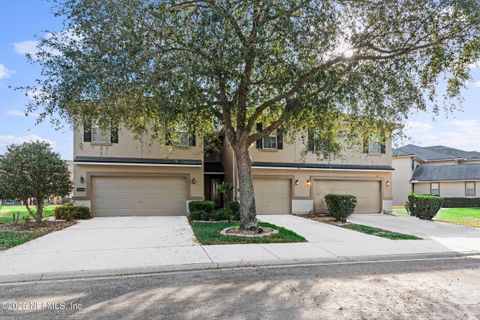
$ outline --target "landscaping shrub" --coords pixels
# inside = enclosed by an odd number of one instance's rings
[[[441,208],[442,206],[442,198],[437,196],[425,195],[420,195],[412,193],[408,195],[408,199],[405,205],[407,211],[411,216],[415,216],[422,219],[432,220]]]
[[[208,214],[208,217],[210,221],[219,221],[228,220],[228,219],[225,214],[224,209],[220,208],[221,209],[216,209],[212,211]]]
[[[72,203],[68,203],[61,206],[56,207],[55,210],[55,218],[61,220],[65,220],[69,221],[77,219],[90,219],[91,217],[91,212],[89,208],[84,206],[77,206]]]
[[[208,220],[208,214],[206,211],[202,210],[198,210],[194,211],[190,211],[188,215],[189,220],[194,221],[192,220],[199,221],[204,221]]]
[[[354,195],[332,194],[326,194],[325,198],[327,209],[330,215],[334,216],[336,220],[346,222],[347,217],[351,215],[354,211],[357,204],[357,199]]]
[[[213,201],[201,200],[197,201],[193,201],[189,202],[188,207],[189,205],[189,211],[191,212],[198,211],[202,211],[208,213],[209,213],[214,210],[215,204]]]
[[[236,220],[240,220],[240,205],[238,201],[231,201],[226,204],[224,209],[226,212],[225,214],[227,218],[230,217],[230,219]]]
[[[471,208],[480,207],[480,198],[443,198],[443,202],[442,206],[445,208]]]

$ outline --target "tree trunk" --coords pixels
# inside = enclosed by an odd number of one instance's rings
[[[37,201],[36,210],[37,208],[35,215],[35,220],[37,223],[41,223],[43,218],[43,199],[38,199],[37,197]]]
[[[252,176],[251,171],[251,160],[249,155],[248,146],[245,142],[236,146],[235,150],[235,154],[237,165],[237,169],[239,181],[240,203],[240,229],[245,230],[256,230],[257,226],[256,211]]]

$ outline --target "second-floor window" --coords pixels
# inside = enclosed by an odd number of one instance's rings
[[[277,130],[275,130],[268,136],[269,137],[263,138],[263,148],[266,149],[277,149]]]
[[[283,134],[282,130],[274,130],[266,137],[257,140],[256,145],[257,149],[267,149],[282,150],[283,148]],[[262,131],[263,127],[261,123],[257,123],[257,132]]]
[[[118,127],[103,127],[95,123],[90,125],[84,124],[83,140],[84,142],[107,143],[118,143],[119,137]]]
[[[190,135],[187,129],[183,127],[181,128],[177,128],[176,132],[175,133],[176,136],[175,143],[176,146],[190,146]]]
[[[468,196],[475,196],[476,194],[475,186],[475,182],[466,182],[465,185],[465,195]]]
[[[381,139],[379,135],[375,134],[376,135],[373,135],[368,139],[364,142],[364,153],[371,154],[385,154],[386,152],[386,145],[383,139]]]
[[[97,124],[92,124],[91,134],[91,138],[92,142],[109,143],[111,142],[111,130],[108,126],[107,128],[101,126]]]

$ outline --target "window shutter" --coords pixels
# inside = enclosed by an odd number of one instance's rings
[[[168,130],[165,134],[165,145],[173,145],[172,137],[170,132]]]
[[[92,140],[92,133],[91,126],[90,124],[88,125],[84,125],[84,129],[83,127],[84,133],[84,139],[83,137],[84,142],[91,142]]]
[[[117,143],[119,142],[118,131],[118,127],[113,127],[111,130],[111,143]]]
[[[277,133],[277,149],[279,150],[283,150],[283,132],[282,130],[278,130]]]
[[[383,144],[381,144],[381,152],[382,154],[386,154],[386,146],[383,142]]]
[[[189,144],[191,147],[195,147],[196,145],[196,137],[195,132],[192,132],[190,135],[189,140]]]
[[[312,151],[312,153],[315,149],[315,146],[314,135],[312,131],[308,130],[307,143],[307,151]]]
[[[262,138],[261,138],[256,141],[256,146],[258,149],[262,149],[263,145],[262,140]],[[263,130],[263,126],[262,123],[258,123],[257,122],[256,127],[257,132],[259,132]]]

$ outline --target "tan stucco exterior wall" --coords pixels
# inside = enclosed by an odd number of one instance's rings
[[[392,185],[393,201],[393,205],[398,206],[404,205],[408,198],[409,193],[413,190],[410,181],[413,173],[412,166],[412,159],[409,155],[405,157],[394,157],[392,160],[392,166],[395,170],[392,174]]]
[[[312,152],[306,152],[306,140],[301,138],[307,134],[301,132],[296,135],[294,140],[286,138],[283,145],[283,150],[279,150],[257,149],[254,143],[249,150],[252,161],[259,162],[274,162],[297,163],[317,163],[340,164],[367,165],[377,165],[390,166],[392,163],[392,151],[391,142],[387,141],[386,154],[367,154],[363,153],[363,144],[359,143],[355,147],[344,145],[343,150],[338,157],[331,159],[322,159]]]
[[[203,160],[203,147],[202,140],[197,136],[195,147],[183,147],[165,146],[161,138],[153,139],[147,135],[141,137],[137,137],[131,132],[123,128],[119,128],[119,143],[108,144],[102,143],[83,142],[83,127],[78,127],[74,132],[74,156],[120,157],[163,159],[184,159]]]
[[[465,181],[458,182],[440,182],[440,197],[465,197]],[[420,194],[430,194],[430,187],[431,185],[429,181],[428,183],[415,183],[414,185],[415,193]],[[471,197],[476,197],[480,196],[480,182],[478,181],[474,183],[476,183],[476,195]]]

